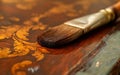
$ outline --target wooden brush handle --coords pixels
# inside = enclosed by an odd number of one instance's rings
[[[120,1],[118,2],[112,6],[113,9],[116,15],[116,17],[120,17]]]

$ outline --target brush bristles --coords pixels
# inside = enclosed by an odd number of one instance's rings
[[[66,44],[78,38],[83,32],[83,30],[82,29],[67,25],[63,24],[62,25],[56,26],[49,29],[38,37],[38,43],[42,45],[42,46],[53,47],[58,47],[62,45]]]

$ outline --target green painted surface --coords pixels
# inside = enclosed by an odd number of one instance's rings
[[[84,71],[80,71],[75,74],[78,75],[108,75],[111,70],[116,63],[120,57],[120,31],[117,31],[111,35],[105,40],[105,44],[107,44],[105,46],[101,48],[100,52],[92,59],[92,64]]]

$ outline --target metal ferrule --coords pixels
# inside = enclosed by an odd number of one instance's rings
[[[107,23],[108,23],[113,20],[115,19],[115,15],[114,11],[110,8],[105,8],[107,9],[103,9],[96,13],[89,15],[74,19],[64,23],[67,25],[68,25],[82,29],[83,29],[83,33],[85,33],[94,29],[101,26],[106,24]]]

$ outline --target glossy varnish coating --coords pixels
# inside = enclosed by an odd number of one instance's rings
[[[70,74],[72,75],[76,73],[78,71],[84,68],[84,65],[88,63],[96,55],[100,52],[101,48],[102,48],[107,45],[105,39],[107,38],[117,30],[119,30],[119,22],[115,23],[113,23],[107,24],[110,26],[103,27],[96,30],[85,35],[74,42],[67,45],[63,47],[59,48],[52,49],[43,47],[38,44],[36,40],[37,40],[37,36],[41,34],[49,27],[55,26],[60,24],[71,19],[78,17],[95,12],[102,8],[104,8],[113,4],[118,0],[110,0],[108,1],[102,0],[55,0],[52,1],[46,0],[1,0],[0,3],[0,75],[66,75]],[[114,68],[112,74],[114,75]]]

